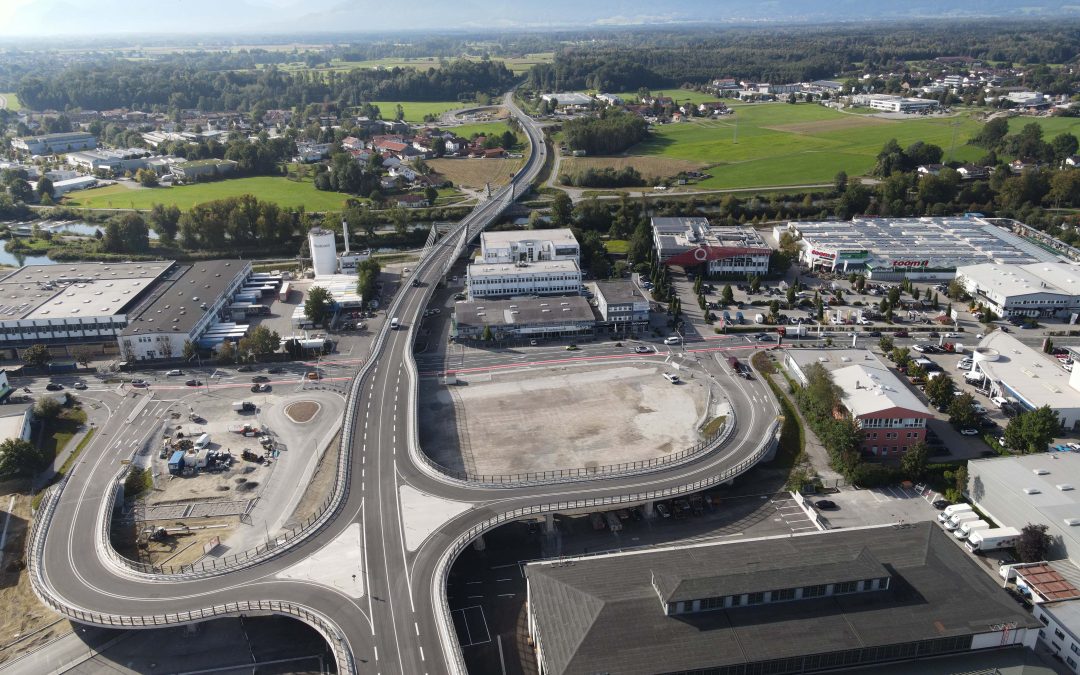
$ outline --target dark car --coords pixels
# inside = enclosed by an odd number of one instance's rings
[[[877,330],[876,330],[866,333],[870,337],[880,337],[882,336],[882,332]]]
[[[57,383],[53,383],[51,382],[46,385],[46,389],[50,391],[58,391],[64,389],[63,385]]]
[[[250,390],[256,393],[263,392],[267,392],[271,390],[271,386],[268,384],[262,384],[256,383],[251,386]]]
[[[833,501],[825,499],[821,499],[823,500],[818,500],[815,504],[818,509],[825,510],[833,510],[838,509],[837,505]]]
[[[252,383],[261,383],[270,381],[268,377],[262,375],[258,375],[251,378]]]
[[[932,505],[935,509],[942,510],[951,504],[949,500],[942,498],[933,501]]]
[[[203,385],[201,381],[196,379],[190,379],[185,382],[186,386],[190,386],[192,387],[199,386]]]
[[[271,374],[279,374],[285,372],[285,369],[280,367],[273,367],[275,368],[270,368],[267,372]]]
[[[239,372],[251,372],[254,370],[252,366],[248,365],[242,365],[236,369]]]
[[[894,337],[901,338],[905,338],[909,337],[909,335],[908,331],[902,330],[901,331],[897,331],[894,333]]]

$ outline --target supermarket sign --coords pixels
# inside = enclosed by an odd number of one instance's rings
[[[831,260],[835,259],[835,254],[833,253],[813,249],[811,252],[814,257],[823,258]]]
[[[895,268],[921,268],[929,266],[929,260],[893,260],[891,264]]]

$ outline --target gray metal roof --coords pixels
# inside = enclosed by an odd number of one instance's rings
[[[628,280],[621,281],[597,281],[593,283],[598,293],[602,295],[608,304],[627,304],[635,302],[647,302],[645,296]]]
[[[240,260],[212,260],[176,266],[166,275],[141,304],[129,314],[129,322],[122,334],[126,336],[168,333],[188,334],[208,311],[201,308],[203,304],[212,306],[238,276],[250,268],[250,263]]]
[[[531,609],[537,623],[546,665],[552,675],[610,673],[629,675],[674,672],[881,645],[990,632],[993,625],[1014,621],[1019,628],[1042,625],[1015,605],[984,571],[935,524],[919,523],[900,528],[888,527],[835,531],[740,542],[686,546],[526,565]],[[755,565],[772,568],[775,588],[791,587],[808,560],[854,559],[864,548],[891,572],[890,590],[668,616],[652,584],[653,570],[689,570],[714,574]]]
[[[592,321],[595,317],[591,306],[586,298],[579,296],[556,296],[550,297],[509,300],[491,300],[481,299],[469,302],[459,302],[455,304],[455,318],[458,325],[488,325],[493,326],[516,325],[539,325],[551,323],[580,322]]]

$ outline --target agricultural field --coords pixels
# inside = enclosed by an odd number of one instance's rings
[[[518,158],[510,159],[460,158],[444,158],[440,159],[427,160],[427,164],[436,172],[452,182],[455,186],[476,189],[482,189],[488,182],[494,187],[508,183],[510,178],[523,165],[523,160]]]
[[[1043,128],[1044,140],[1048,141],[1058,134],[1069,133],[1080,137],[1080,118],[1072,117],[1052,117],[1048,118],[1042,117],[1037,118],[1018,116],[1009,119],[1009,133],[1017,133],[1029,123],[1036,122]]]
[[[350,195],[316,190],[310,179],[300,182],[277,176],[230,179],[214,182],[172,187],[146,188],[133,189],[121,184],[72,193],[63,199],[64,206],[104,209],[130,209],[148,210],[155,204],[175,205],[182,210],[188,210],[196,204],[224,198],[250,194],[261,200],[274,202],[283,207],[303,207],[309,211],[334,211],[342,209]]]
[[[973,160],[986,153],[980,148],[966,145],[967,140],[978,131],[980,124],[969,117],[935,118],[920,117],[909,120],[890,120],[842,113],[819,105],[775,103],[771,104],[735,104],[736,115],[713,120],[695,119],[688,122],[657,127],[650,139],[632,148],[624,157],[589,157],[590,164],[580,164],[576,158],[569,163],[574,168],[633,165],[644,175],[659,175],[664,165],[655,160],[677,160],[688,164],[670,164],[675,171],[703,167],[712,176],[696,186],[703,188],[746,188],[827,183],[842,169],[852,176],[865,174],[873,167],[877,153],[889,139],[895,138],[903,147],[919,140],[942,146],[946,159]],[[650,160],[639,166],[635,163],[639,158]]]
[[[633,167],[644,179],[659,179],[677,174],[681,172],[700,170],[706,166],[706,162],[655,156],[599,157],[568,157],[562,157],[559,169],[559,174],[575,175],[590,169],[612,168],[619,170],[628,167]]]
[[[716,94],[678,88],[664,90],[650,89],[651,95],[656,97],[665,96],[671,97],[675,102],[680,104],[688,102],[694,104],[711,101],[723,100]],[[638,95],[636,91],[631,92],[622,92],[616,94],[626,102],[638,102]]]
[[[441,130],[451,132],[462,138],[468,139],[476,135],[484,135],[501,134],[511,128],[504,122],[488,122],[486,123],[464,124],[456,126],[441,127]]]
[[[14,111],[22,110],[22,106],[16,94],[12,92],[0,92],[0,109],[6,109]]]

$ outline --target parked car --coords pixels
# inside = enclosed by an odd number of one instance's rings
[[[184,374],[183,370],[177,369],[174,369],[167,371],[166,375],[169,376],[183,376]]]
[[[815,505],[818,509],[825,510],[832,510],[839,509],[835,502],[825,499],[816,501]]]
[[[201,386],[202,384],[203,383],[199,380],[195,379],[189,379],[185,382],[186,386],[196,387],[194,386]]]
[[[664,373],[663,375],[670,383],[674,384],[678,384],[680,380],[677,374],[669,373]]]
[[[46,390],[51,391],[58,391],[64,389],[63,385],[57,383],[51,382],[46,385]]]
[[[966,436],[976,436],[980,433],[977,429],[971,428],[965,428],[960,430],[959,434]]]
[[[933,501],[932,504],[933,507],[938,510],[943,510],[952,503],[948,499],[940,498]]]
[[[258,375],[251,378],[252,383],[259,383],[268,382],[269,378],[263,375]]]
[[[85,382],[79,381],[74,383],[73,387],[77,390],[86,390],[87,386]]]

